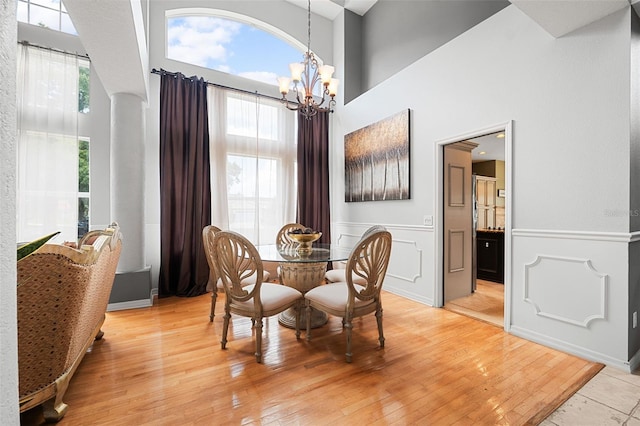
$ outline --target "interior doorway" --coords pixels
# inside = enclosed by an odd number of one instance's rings
[[[441,195],[442,229],[440,233],[442,252],[442,270],[441,305],[446,309],[497,325],[508,330],[508,294],[510,262],[510,242],[511,182],[510,175],[511,129],[509,124],[442,144],[442,175]],[[462,213],[469,224],[471,235],[465,242],[456,244],[456,238],[461,241],[463,233],[459,217],[462,210],[456,205],[471,203],[470,213]],[[467,157],[456,157],[453,165],[449,151],[471,149]],[[460,181],[462,175],[469,192],[464,201],[457,188],[464,188]],[[467,165],[470,169],[470,173],[457,172]],[[451,263],[462,256],[466,256],[465,262]]]

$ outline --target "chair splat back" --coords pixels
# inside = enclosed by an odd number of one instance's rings
[[[346,266],[346,278],[349,288],[354,291],[354,296],[361,300],[369,300],[378,297],[386,274],[391,247],[391,236],[388,232],[378,230],[364,237],[354,248]],[[366,282],[366,286],[354,285],[354,277],[360,277]]]
[[[263,280],[263,267],[259,254],[253,245],[249,243],[239,234],[229,231],[216,233],[215,242],[215,256],[217,259],[216,265],[226,293],[239,302],[247,301],[256,295],[256,302],[259,303],[260,284]],[[256,285],[251,288],[251,291],[247,291],[242,284],[243,280],[252,278],[250,277],[256,273]]]
[[[283,226],[279,231],[276,238],[276,245],[289,246],[297,243],[296,241],[290,238],[288,235],[289,232],[298,229],[303,230],[307,228],[303,225],[298,223],[290,223]]]

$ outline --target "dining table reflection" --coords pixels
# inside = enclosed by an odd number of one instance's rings
[[[334,244],[314,243],[313,248],[310,252],[301,252],[297,250],[297,245],[285,245],[273,244],[256,246],[262,261],[275,262],[279,264],[279,275],[281,283],[296,289],[304,293],[323,283],[328,262],[348,260],[350,249]],[[281,325],[291,328],[295,328],[295,310],[291,308],[279,314],[278,320]],[[325,324],[328,320],[326,313],[312,308],[311,317],[311,327],[316,328]],[[304,309],[301,314],[301,324],[306,323],[306,312]]]

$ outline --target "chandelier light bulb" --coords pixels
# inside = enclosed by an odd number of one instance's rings
[[[331,81],[334,70],[334,67],[330,65],[324,65],[320,67],[320,74],[323,85],[329,85],[330,81]]]
[[[305,68],[305,64],[301,62],[297,62],[295,63],[291,63],[289,66],[291,74],[291,80],[295,82],[300,82],[302,79],[302,73],[304,72]]]
[[[286,77],[279,77],[278,80],[280,94],[286,95],[289,91],[290,85],[290,78]]]
[[[329,95],[333,98],[337,93],[337,91],[339,83],[339,79],[331,78],[329,83],[328,88]]]

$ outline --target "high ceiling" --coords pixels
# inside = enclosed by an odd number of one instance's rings
[[[141,1],[103,0],[65,0],[65,6],[100,77],[108,94],[119,93],[133,93],[146,100],[148,88],[148,54],[146,47]],[[591,23],[632,4],[636,10],[640,9],[640,0],[510,0],[512,4],[520,9],[554,37],[561,37],[576,29]],[[344,8],[363,16],[378,1],[397,1],[395,0],[312,0],[311,5],[312,11],[331,20],[335,19]],[[309,4],[304,0],[285,0],[306,10]],[[441,0],[420,0],[424,1],[443,1]],[[120,28],[115,33],[112,28]]]
[[[511,0],[509,1],[527,15],[553,36],[557,38],[569,33],[574,30],[594,22],[631,4],[640,8],[640,0]],[[312,12],[332,20],[337,16],[343,8],[362,16],[378,1],[394,1],[392,0],[311,0],[311,7]],[[304,0],[285,0],[302,8],[308,9],[308,2]],[[421,0],[425,1],[442,1],[440,0]]]
[[[378,0],[311,0],[311,9],[312,13],[317,14],[331,20],[335,19],[339,14],[343,8],[363,16]],[[304,9],[308,8],[308,0],[285,0]]]

